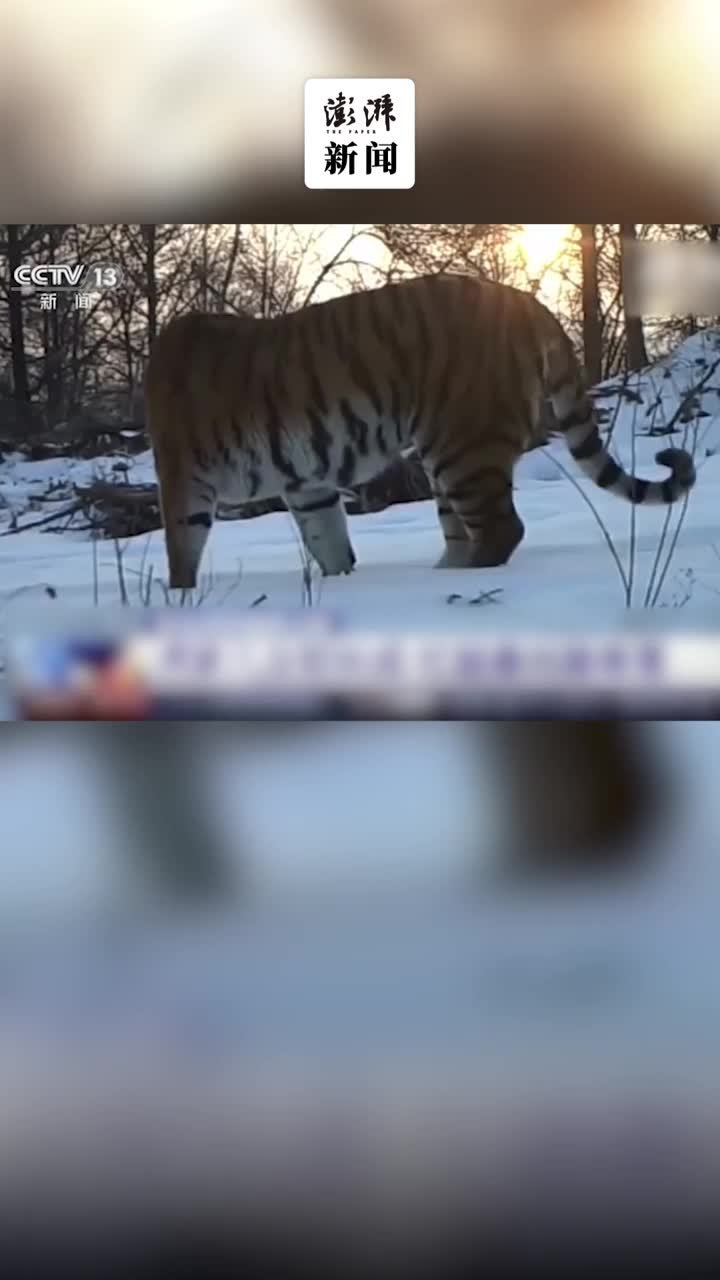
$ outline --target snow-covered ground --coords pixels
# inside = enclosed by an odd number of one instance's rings
[[[517,467],[517,505],[526,526],[526,538],[508,565],[494,570],[432,571],[443,545],[433,502],[394,506],[380,513],[350,518],[359,565],[351,576],[314,582],[314,601],[355,623],[450,629],[490,627],[614,627],[628,622],[625,587],[589,501],[609,531],[627,575],[633,546],[632,604],[642,610],[667,516],[666,508],[638,508],[633,536],[631,507],[580,479],[561,439],[524,457]],[[667,474],[653,462],[657,450],[686,442],[694,450],[699,474],[670,563],[655,603],[664,609],[664,621],[683,628],[720,619],[720,332],[709,330],[687,340],[672,356],[629,382],[623,394],[619,380],[600,387],[598,401],[617,456],[649,478]],[[47,608],[86,606],[119,604],[118,568],[112,543],[98,543],[96,568],[88,534],[75,529],[59,533],[40,528],[0,537],[0,632],[19,599],[37,601]],[[302,607],[304,597],[298,536],[290,515],[276,513],[250,520],[216,523],[203,562],[203,592],[209,604],[244,610],[263,595],[266,609]],[[50,513],[48,490],[61,511],[72,497],[72,485],[99,474],[108,477],[126,467],[129,482],[153,480],[152,456],[148,452],[128,461],[116,458],[28,462],[16,455],[0,462],[0,534],[45,518]],[[162,606],[166,565],[162,531],[129,540],[122,555],[130,602],[140,603],[141,584],[152,566],[154,582],[152,602]],[[706,380],[690,409],[693,420],[665,436],[659,430],[672,419],[684,397],[702,378]],[[682,507],[674,508],[651,593],[655,594]]]

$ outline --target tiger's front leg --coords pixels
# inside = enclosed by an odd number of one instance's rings
[[[305,549],[318,565],[325,577],[351,573],[356,563],[356,558],[349,535],[346,513],[340,493],[331,488],[315,487],[311,489],[303,489],[301,493],[285,493],[284,499],[299,529]]]

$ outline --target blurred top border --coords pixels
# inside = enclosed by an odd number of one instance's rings
[[[209,221],[300,222],[654,221],[711,223],[720,209],[720,168],[714,158],[708,121],[717,118],[720,13],[702,0],[491,0],[367,0],[362,6],[330,0],[176,0],[171,22],[164,7],[126,0],[102,7],[87,0],[63,0],[63,23],[47,24],[45,0],[6,0],[0,60],[2,215],[7,222]],[[303,85],[309,77],[412,77],[416,92],[416,183],[408,190],[309,190],[304,185]]]

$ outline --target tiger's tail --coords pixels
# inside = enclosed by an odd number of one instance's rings
[[[662,480],[650,480],[638,477],[626,471],[610,454],[602,441],[592,400],[587,393],[582,375],[568,339],[564,340],[562,352],[556,350],[551,357],[547,389],[561,433],[573,458],[582,472],[600,488],[616,494],[630,503],[651,505],[672,504],[692,490],[696,480],[696,470],[693,459],[686,450],[674,447],[665,448],[655,455],[655,462],[670,469],[670,475]]]

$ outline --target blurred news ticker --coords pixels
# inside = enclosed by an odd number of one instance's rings
[[[90,0],[63,0],[62,22],[47,24],[44,0],[4,0],[0,68],[0,106],[5,124],[0,150],[5,218],[20,222],[187,220],[293,222],[548,220],[652,217],[670,222],[711,220],[720,188],[709,123],[717,117],[720,22],[715,0],[427,0],[365,0],[178,0],[169,22],[167,5],[121,0],[103,7]],[[303,183],[303,90],[307,78],[405,77],[415,81],[417,101],[417,185],[408,191],[311,191]]]
[[[535,717],[716,718],[720,712],[720,642],[714,630],[682,634],[644,620],[598,634],[482,630],[481,634],[353,627],[337,616],[316,610],[292,614],[223,613],[143,609],[129,615],[105,614],[102,625],[78,612],[57,616],[50,628],[46,612],[33,627],[20,623],[10,632],[7,677],[15,716],[30,720],[156,720],[289,719],[352,720],[521,718]]]

